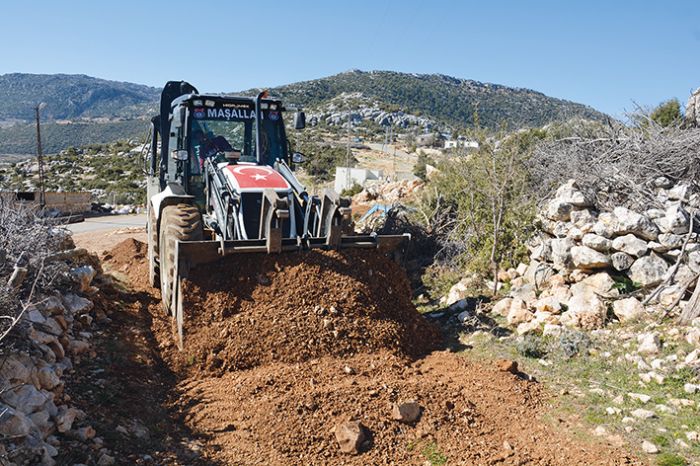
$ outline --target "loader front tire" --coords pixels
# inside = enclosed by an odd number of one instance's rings
[[[157,262],[159,245],[158,244],[158,237],[159,239],[156,216],[152,206],[149,204],[148,211],[147,227],[148,253],[149,279],[149,286],[156,288],[160,287],[159,267]]]
[[[172,283],[176,280],[175,273],[175,247],[177,241],[198,241],[203,239],[203,231],[201,215],[196,206],[182,203],[164,207],[161,216],[159,235],[160,283],[162,301],[164,310],[174,315],[174,311],[170,305],[172,297]]]

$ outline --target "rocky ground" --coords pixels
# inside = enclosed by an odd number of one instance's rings
[[[480,363],[446,348],[419,356],[432,347],[431,324],[418,320],[408,328],[390,323],[397,317],[390,301],[380,301],[375,312],[361,313],[376,290],[352,282],[369,271],[340,265],[331,274],[318,270],[310,274],[322,279],[344,274],[348,288],[336,297],[319,292],[318,305],[308,301],[309,318],[296,324],[314,326],[320,342],[325,331],[332,336],[336,323],[343,332],[367,331],[367,341],[382,345],[363,347],[361,334],[337,352],[330,345],[310,343],[314,352],[294,356],[309,340],[306,329],[289,334],[286,342],[276,334],[293,320],[294,296],[310,290],[290,288],[284,266],[261,281],[265,289],[283,304],[282,288],[286,287],[292,305],[279,310],[253,304],[268,299],[264,293],[247,295],[240,308],[229,306],[235,316],[244,317],[261,333],[260,341],[244,340],[253,352],[268,349],[249,370],[235,365],[212,367],[201,364],[214,360],[217,349],[205,345],[193,346],[197,352],[174,354],[170,319],[163,315],[159,295],[146,284],[145,244],[127,239],[101,257],[107,274],[95,278],[98,291],[90,297],[95,312],[104,312],[104,319],[94,325],[88,351],[63,376],[64,394],[76,411],[76,420],[66,429],[54,432],[57,454],[52,458],[58,464],[609,464],[642,464],[619,447],[596,440],[574,438],[575,422],[563,416],[551,417],[552,394],[510,362]],[[365,258],[378,273],[392,273],[394,266],[374,258]],[[407,331],[421,351],[405,351],[401,341]],[[409,302],[396,295],[397,308],[408,313]],[[365,319],[376,319],[377,329],[367,328]],[[221,341],[221,335],[209,331],[211,341]],[[333,252],[322,260],[342,261]],[[326,310],[321,317],[314,314],[319,305]],[[184,354],[190,365],[182,367]],[[279,342],[268,339],[269,331]],[[393,333],[399,340],[386,339]],[[402,290],[400,280],[395,292]]]
[[[539,231],[530,245],[530,262],[500,274],[498,286],[505,298],[474,308],[473,277],[456,284],[442,302],[450,311],[439,319],[456,314],[457,336],[487,357],[524,357],[537,362],[529,368],[560,390],[574,395],[566,403],[583,412],[593,425],[593,433],[615,441],[624,438],[646,453],[658,456],[659,464],[696,464],[700,459],[697,414],[700,403],[700,317],[678,317],[691,313],[695,301],[692,295],[700,269],[700,237],[696,215],[700,198],[691,185],[657,177],[649,182],[655,200],[643,211],[620,205],[606,208],[597,207],[593,197],[571,180],[559,188],[555,197],[542,207],[538,220]]]

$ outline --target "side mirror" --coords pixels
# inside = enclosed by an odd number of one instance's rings
[[[189,156],[189,154],[187,150],[177,149],[171,151],[171,155],[174,160],[183,161],[184,161],[188,160]]]
[[[296,130],[300,130],[305,128],[305,113],[302,111],[296,111],[294,115],[294,126]]]
[[[305,162],[305,158],[304,154],[298,152],[294,152],[292,155],[292,162],[295,164],[301,164]]]

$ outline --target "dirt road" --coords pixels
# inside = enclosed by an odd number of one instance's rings
[[[134,214],[130,215],[107,215],[99,217],[89,217],[83,222],[66,225],[73,234],[73,238],[77,245],[97,254],[107,251],[119,243],[128,238],[132,238],[142,241],[146,241],[146,235],[145,231],[146,218],[145,214]]]
[[[174,346],[171,319],[163,314],[158,291],[148,288],[144,243],[127,239],[103,255],[104,268],[120,283],[113,287],[104,286],[102,304],[113,322],[98,340],[97,357],[76,368],[76,374],[93,374],[101,383],[87,380],[67,386],[71,397],[91,418],[100,419],[95,428],[129,464],[283,465],[292,464],[402,464],[431,465],[514,464],[562,465],[583,464],[642,464],[625,452],[594,440],[574,439],[568,420],[551,416],[547,388],[516,371],[508,372],[443,349],[431,340],[430,325],[410,309],[405,280],[396,278],[396,266],[371,255],[351,258],[337,253],[324,253],[307,259],[311,265],[306,269],[281,256],[266,259],[264,275],[255,264],[238,263],[231,269],[208,269],[205,274],[212,278],[191,291],[201,292],[190,311],[190,346],[180,353]],[[362,434],[355,453],[342,453],[337,439],[339,424],[356,421]],[[416,419],[398,421],[393,413],[402,403],[416,403],[419,409]]]

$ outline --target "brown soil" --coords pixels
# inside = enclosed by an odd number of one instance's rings
[[[208,268],[211,281],[202,286],[204,276],[195,276],[187,291],[196,293],[190,304],[202,313],[190,319],[184,354],[174,349],[170,319],[162,314],[157,291],[147,289],[144,245],[132,240],[119,245],[106,256],[106,270],[117,270],[130,278],[131,286],[121,318],[113,321],[113,330],[123,338],[138,337],[128,348],[109,348],[111,358],[128,356],[140,364],[113,365],[105,379],[126,367],[126,378],[136,384],[141,369],[143,386],[129,385],[124,390],[149,392],[144,399],[126,394],[124,410],[152,429],[151,444],[145,444],[157,462],[168,464],[257,465],[318,464],[476,464],[642,464],[623,451],[602,443],[573,439],[566,420],[543,421],[548,414],[548,395],[540,384],[490,365],[479,364],[457,354],[441,351],[420,355],[435,346],[434,330],[423,322],[409,303],[407,286],[398,269],[372,254],[309,253],[304,256],[306,268],[280,257],[267,257],[258,264],[244,264],[232,269]],[[359,455],[341,454],[332,431],[337,422],[356,419],[367,429],[368,439]],[[413,425],[391,420],[393,402],[418,401],[422,414]],[[227,292],[225,274],[234,270],[265,275],[233,280],[235,293]],[[330,318],[339,336],[328,336],[322,319]],[[167,406],[167,426],[161,418],[163,410]],[[127,451],[134,446],[125,442],[118,446]],[[122,411],[118,406],[110,406],[114,414]],[[244,346],[246,351],[234,348],[234,342]],[[380,292],[391,286],[391,295]],[[111,403],[121,403],[117,395]]]
[[[355,251],[346,252],[314,251],[283,255],[243,254],[194,271],[185,285],[185,326],[184,351],[169,353],[171,365],[179,371],[188,367],[214,374],[253,367],[274,362],[300,362],[325,355],[346,356],[386,349],[401,355],[417,357],[436,348],[440,340],[439,331],[418,314],[410,299],[409,286],[404,274],[396,264],[373,251]]]

